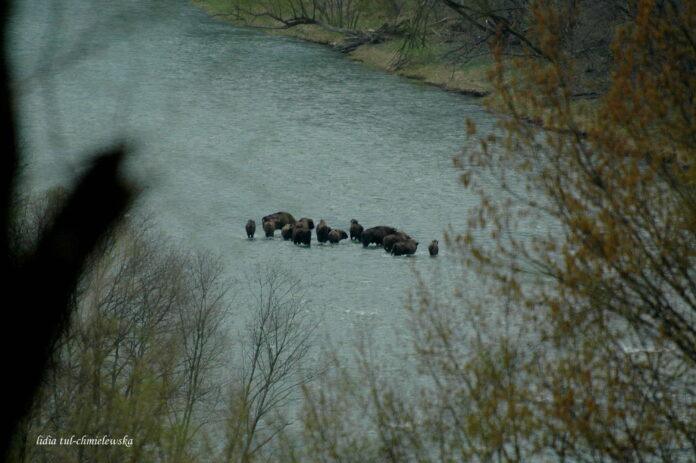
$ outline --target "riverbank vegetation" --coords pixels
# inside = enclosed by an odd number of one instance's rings
[[[461,285],[445,293],[430,279],[422,277],[407,309],[411,320],[412,355],[418,380],[408,384],[386,378],[365,347],[358,348],[359,378],[350,378],[338,367],[316,387],[307,386],[303,419],[305,436],[300,447],[286,451],[300,461],[689,461],[696,452],[696,172],[696,39],[696,8],[689,2],[642,0],[628,3],[594,2],[435,2],[403,3],[428,9],[406,16],[410,39],[421,38],[412,49],[433,45],[432,25],[447,8],[458,13],[456,38],[470,37],[473,29],[483,40],[461,48],[461,58],[484,54],[492,63],[488,73],[495,108],[504,112],[501,135],[479,133],[473,121],[468,123],[469,136],[477,142],[454,160],[464,186],[480,195],[480,206],[470,212],[470,229],[448,233],[446,246],[457,251],[463,267]],[[482,279],[491,290],[487,297],[472,298],[466,286]],[[488,194],[491,178],[496,179],[506,196]],[[584,95],[597,99],[591,110],[576,103]],[[476,6],[495,4],[501,13],[484,14]],[[533,224],[557,224],[562,233],[547,231]],[[429,18],[417,35],[422,18]]]
[[[666,0],[639,0],[628,2],[557,2],[545,0],[497,2],[414,1],[370,2],[370,16],[360,14],[362,2],[225,2],[226,13],[267,28],[320,27],[340,36],[362,28],[376,39],[357,48],[394,46],[395,66],[407,66],[440,52],[462,61],[484,59],[491,106],[503,114],[498,133],[482,133],[471,120],[465,126],[472,143],[453,160],[463,186],[480,197],[479,206],[469,211],[469,229],[447,231],[445,246],[456,262],[441,260],[445,271],[462,275],[455,287],[444,287],[437,275],[420,275],[406,306],[411,342],[400,366],[408,380],[393,377],[371,354],[369,339],[355,347],[355,365],[337,356],[322,374],[305,366],[313,329],[303,316],[306,305],[283,269],[259,267],[248,281],[250,299],[228,299],[231,285],[215,257],[190,253],[144,232],[144,223],[125,224],[103,245],[88,266],[72,302],[72,324],[57,346],[41,393],[15,439],[12,461],[344,461],[667,462],[690,461],[696,453],[696,41],[696,4]],[[133,447],[36,446],[36,436],[67,432],[133,436]],[[26,212],[21,237],[34,237],[59,195]],[[254,316],[233,336],[235,306],[252,303]],[[281,414],[291,397],[300,398],[298,416]],[[590,96],[596,101],[591,109],[577,103],[577,99]],[[471,284],[489,291],[472,293]],[[239,352],[233,362],[225,352]]]
[[[530,49],[522,58],[506,59],[506,41],[491,48],[497,62],[491,75],[495,93],[508,117],[502,121],[503,137],[478,133],[472,121],[467,125],[470,136],[481,144],[454,159],[465,186],[481,196],[480,206],[470,212],[470,229],[448,233],[447,245],[457,250],[464,270],[460,286],[443,295],[433,280],[422,279],[409,305],[414,354],[421,383],[411,389],[384,379],[368,355],[361,355],[364,375],[358,383],[338,376],[309,395],[305,421],[313,452],[321,453],[326,461],[340,461],[357,450],[362,461],[651,461],[690,461],[696,453],[696,207],[696,42],[696,9],[693,3],[644,0],[629,4],[632,19],[614,28],[609,77],[595,111],[585,113],[572,104],[578,86],[577,58],[566,50],[568,27],[576,11],[554,8],[555,2],[529,2],[535,19]],[[361,403],[369,423],[360,435],[372,437],[368,444],[355,438],[349,415],[353,403]],[[479,277],[492,289],[487,297],[471,297],[467,287]],[[491,174],[508,195],[488,194]],[[548,231],[535,224],[558,224],[562,233]],[[545,128],[527,123],[530,114],[543,120]],[[566,2],[574,8],[584,2]]]
[[[314,323],[309,320],[298,281],[277,268],[260,265],[240,281],[230,281],[219,258],[207,253],[187,251],[156,232],[147,218],[139,217],[119,226],[96,251],[80,281],[71,303],[72,323],[58,341],[32,410],[20,425],[8,461],[252,461],[291,421],[284,413],[285,407],[317,370],[316,365],[303,365],[313,336]],[[21,211],[22,241],[28,243],[51,223],[52,211],[59,210],[65,194],[59,189],[28,203]],[[63,444],[59,438],[77,440],[85,436],[94,440],[106,436],[119,442],[115,445]],[[244,319],[235,308],[249,304],[252,316]]]
[[[259,1],[237,0],[195,0],[214,15],[234,22],[331,45],[358,60],[448,89],[476,95],[489,94],[493,88],[487,76],[496,62],[491,50],[494,42],[499,49],[500,57],[511,59],[526,56],[543,58],[543,47],[535,33],[538,12],[543,10],[563,19],[561,49],[574,57],[575,67],[573,89],[575,97],[595,97],[607,88],[610,59],[610,45],[614,28],[630,21],[635,14],[635,4],[631,2],[587,0],[572,2],[546,2],[541,7],[538,2],[513,0],[480,1],[420,0],[388,0],[374,1],[352,0],[269,0]]]

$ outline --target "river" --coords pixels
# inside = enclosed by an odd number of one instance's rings
[[[301,277],[308,302],[321,325],[320,335],[341,352],[351,352],[354,339],[368,328],[382,346],[401,350],[405,299],[415,283],[414,271],[430,276],[438,269],[449,279],[448,262],[452,257],[442,242],[444,229],[464,230],[467,212],[479,199],[460,185],[451,157],[466,143],[465,118],[472,118],[483,131],[493,128],[495,120],[476,99],[448,92],[369,68],[323,46],[233,26],[213,19],[183,0],[151,11],[140,2],[123,3],[131,10],[123,12],[111,3],[91,4],[69,1],[54,9],[43,2],[29,1],[18,4],[10,37],[18,100],[21,147],[25,163],[26,186],[35,193],[71,181],[88,153],[115,140],[126,140],[135,150],[128,162],[128,171],[145,188],[136,208],[151,213],[158,228],[174,240],[221,255],[231,276],[236,279],[258,263],[273,263]],[[393,225],[413,235],[420,243],[415,257],[393,258],[380,249],[367,249],[350,242],[301,248],[279,239],[262,239],[260,217],[282,209],[347,230],[353,217],[367,227],[382,224]],[[247,241],[243,227],[250,217],[258,222],[257,240]],[[441,254],[436,260],[428,257],[427,246],[431,239],[441,239]],[[48,74],[44,69],[50,61],[57,63]],[[109,15],[117,19],[114,28]]]

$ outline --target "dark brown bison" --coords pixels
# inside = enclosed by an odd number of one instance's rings
[[[411,240],[407,240],[399,241],[393,245],[392,250],[392,254],[395,256],[407,255],[411,255],[415,253],[417,248],[418,244],[415,240],[409,239]]]
[[[255,221],[250,219],[246,224],[245,228],[247,236],[249,239],[253,239],[255,233],[256,227]]]
[[[428,248],[430,256],[435,256],[438,254],[439,250],[438,244],[438,240],[433,240],[430,244]]]
[[[309,228],[297,226],[293,228],[292,235],[292,239],[294,244],[304,244],[310,247],[311,243],[311,231]]]
[[[351,223],[349,231],[350,233],[350,239],[356,241],[360,241],[361,239],[361,235],[363,231],[363,226],[359,224],[357,220],[355,219],[351,219]]]
[[[276,230],[282,229],[282,227],[288,224],[295,224],[296,220],[294,218],[290,213],[280,211],[266,216],[262,217],[262,223],[264,224],[269,221],[274,221]]]
[[[296,223],[296,225],[299,224],[311,230],[315,228],[315,226],[313,220],[309,218],[300,218]]]
[[[274,236],[274,232],[276,229],[277,225],[275,221],[271,220],[263,222],[263,227],[265,234],[266,238],[271,238]]]
[[[281,229],[281,235],[283,239],[287,241],[288,240],[292,237],[292,233],[294,228],[296,225],[290,224],[285,224]]]
[[[324,243],[328,240],[328,236],[331,230],[331,226],[330,228],[322,218],[316,228],[316,234],[318,243]]]
[[[361,236],[361,240],[363,247],[367,247],[371,244],[376,244],[381,247],[384,238],[388,235],[396,233],[397,231],[395,228],[387,226],[377,226],[363,230]]]
[[[386,252],[391,252],[393,245],[398,242],[401,241],[412,239],[409,235],[401,231],[396,232],[396,233],[388,235],[383,238],[383,246]]]
[[[333,229],[329,232],[328,237],[328,241],[333,244],[339,243],[341,239],[346,239],[348,238],[348,234],[344,231],[339,229]]]

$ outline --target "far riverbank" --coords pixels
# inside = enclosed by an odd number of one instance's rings
[[[479,97],[487,96],[491,91],[487,76],[489,65],[485,60],[473,60],[465,66],[451,64],[446,62],[443,57],[434,52],[427,53],[412,58],[406,63],[398,63],[401,40],[397,37],[388,37],[379,43],[367,43],[361,44],[346,53],[351,59],[364,63],[369,66],[435,86],[448,91]],[[329,29],[318,24],[300,24],[289,27],[271,27],[267,22],[255,25],[270,34],[288,36],[315,43],[319,43],[344,52],[352,39],[348,33],[334,29]],[[219,0],[193,0],[193,3],[211,15],[239,26],[249,26],[245,22],[236,18],[229,10],[229,3]]]

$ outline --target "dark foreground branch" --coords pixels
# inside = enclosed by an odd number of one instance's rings
[[[2,243],[3,304],[5,308],[0,336],[0,351],[3,357],[6,376],[4,402],[0,416],[0,460],[5,460],[15,432],[32,405],[56,340],[61,334],[69,319],[70,300],[88,258],[97,244],[124,213],[134,195],[133,191],[118,174],[126,150],[118,148],[97,157],[85,174],[81,177],[51,226],[46,229],[28,255],[20,255],[20,250],[12,247],[15,215],[17,204],[15,199],[19,160],[13,103],[10,90],[5,28],[8,18],[9,2],[1,2],[0,13],[0,113],[2,156],[0,167],[3,182],[0,200],[0,231]]]

